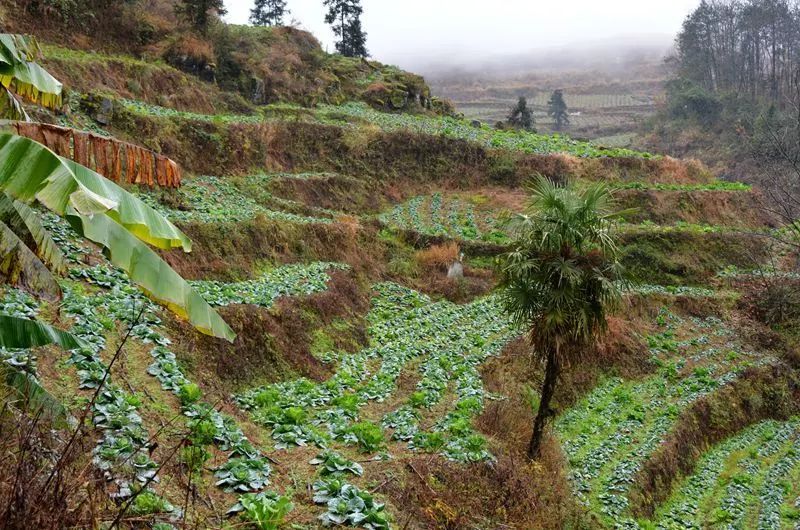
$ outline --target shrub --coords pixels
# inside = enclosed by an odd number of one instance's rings
[[[776,281],[772,281],[765,288],[756,304],[760,318],[766,323],[770,325],[780,325],[795,320],[800,319],[800,286],[796,282]]]
[[[424,250],[416,252],[416,260],[422,266],[429,269],[437,269],[445,271],[449,268],[449,266],[459,259],[460,249],[457,243],[453,242],[449,242],[441,245],[434,245]]]

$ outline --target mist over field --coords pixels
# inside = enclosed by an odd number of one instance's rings
[[[656,1],[618,0],[603,2],[588,0],[565,0],[556,5],[539,0],[506,0],[489,4],[475,0],[406,0],[401,4],[387,0],[364,0],[363,26],[369,37],[369,52],[374,59],[430,75],[436,74],[439,66],[455,65],[484,70],[488,65],[499,64],[493,71],[522,66],[537,66],[540,60],[559,54],[566,48],[577,55],[570,61],[577,66],[579,57],[589,58],[598,54],[592,52],[599,43],[599,50],[610,51],[621,45],[640,45],[646,49],[668,47],[688,12],[699,4],[699,0],[662,0]],[[329,26],[324,23],[319,0],[289,0],[287,6],[291,11],[291,20],[314,34],[328,50],[332,50],[334,38]],[[248,0],[231,0],[225,3],[229,12],[226,18],[231,23],[246,24],[252,2]]]

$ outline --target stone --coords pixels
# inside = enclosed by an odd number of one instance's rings
[[[100,102],[97,109],[96,113],[93,117],[99,124],[103,125],[107,125],[111,123],[113,117],[114,105],[113,100],[107,97],[103,97]]]
[[[456,261],[449,266],[447,275],[448,279],[462,279],[464,276],[463,260],[464,256],[463,253],[461,253],[457,262]]]

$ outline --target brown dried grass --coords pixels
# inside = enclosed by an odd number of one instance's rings
[[[424,268],[445,271],[455,262],[458,261],[461,251],[459,245],[454,242],[450,242],[437,245],[433,245],[426,249],[417,251],[415,255],[415,259],[419,265]]]

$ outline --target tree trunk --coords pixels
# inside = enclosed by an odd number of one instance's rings
[[[547,423],[554,412],[550,407],[550,403],[554,392],[555,386],[559,373],[559,368],[555,354],[555,352],[549,352],[545,369],[545,377],[542,389],[540,402],[537,414],[534,422],[533,431],[528,450],[528,456],[530,460],[538,460],[540,456],[542,437]]]

